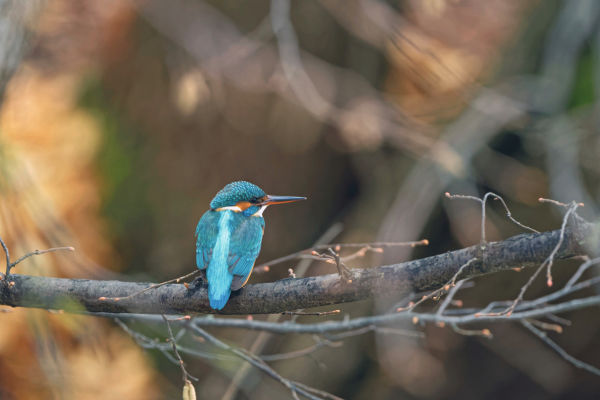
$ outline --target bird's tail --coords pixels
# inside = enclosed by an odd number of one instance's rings
[[[230,287],[233,277],[229,272],[226,265],[221,268],[217,268],[213,265],[208,267],[207,273],[207,277],[209,284],[208,292],[210,305],[212,309],[220,310],[224,307],[230,297],[231,291]]]
[[[230,273],[227,261],[229,252],[230,237],[229,222],[232,216],[232,212],[228,210],[222,212],[219,221],[219,233],[212,253],[212,257],[207,268],[207,278],[209,285],[209,290],[208,290],[210,306],[214,309],[219,310],[223,308],[229,299],[231,291],[230,287],[233,277],[232,273]]]

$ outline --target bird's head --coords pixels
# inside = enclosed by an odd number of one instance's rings
[[[263,211],[270,205],[288,203],[306,199],[306,197],[268,195],[259,187],[247,181],[237,181],[229,184],[219,191],[213,199],[210,204],[211,209],[215,211],[231,210],[235,212],[241,212],[247,216],[262,216]]]

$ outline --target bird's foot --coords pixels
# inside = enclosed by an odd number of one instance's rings
[[[341,262],[337,264],[336,264],[338,271],[339,276],[340,274],[340,279],[347,283],[352,283],[353,274],[352,270],[342,263]]]
[[[190,287],[197,288],[203,287],[208,285],[208,283],[205,270],[200,270],[200,275],[195,278],[189,285]]]
[[[339,274],[342,281],[346,283],[352,283],[353,274],[352,270],[345,265],[338,251],[328,247],[327,252],[318,255],[328,262],[335,264]]]

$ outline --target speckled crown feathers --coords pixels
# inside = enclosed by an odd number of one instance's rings
[[[265,196],[266,194],[261,188],[247,181],[237,181],[228,184],[215,195],[210,204],[210,208],[214,210],[221,207],[234,206],[241,201],[247,201],[251,202]]]

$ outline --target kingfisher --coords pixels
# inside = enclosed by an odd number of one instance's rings
[[[201,270],[206,269],[206,276],[208,283],[208,294],[211,308],[221,310],[227,302],[232,291],[238,290],[246,284],[250,276],[261,247],[265,224],[263,213],[269,205],[288,203],[306,199],[306,197],[268,195],[259,187],[247,181],[237,181],[228,184],[215,195],[210,204],[210,209],[200,218],[195,232],[196,240],[196,265]]]

